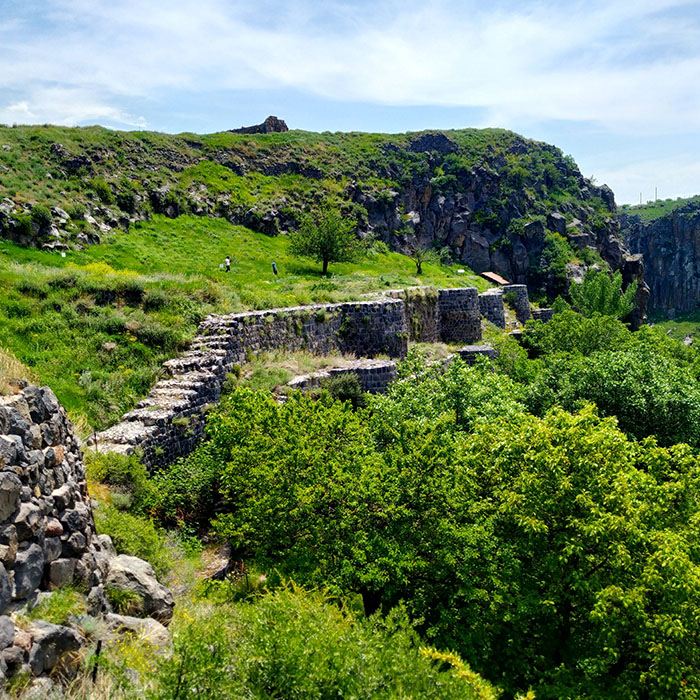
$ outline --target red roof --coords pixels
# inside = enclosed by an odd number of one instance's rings
[[[490,271],[481,273],[481,276],[490,281],[495,283],[499,285],[509,285],[510,283],[505,279],[499,275]]]

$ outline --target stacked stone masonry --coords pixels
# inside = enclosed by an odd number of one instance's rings
[[[360,360],[345,367],[334,368],[296,377],[286,385],[293,389],[306,390],[320,387],[329,378],[346,374],[356,374],[364,392],[376,394],[385,392],[388,386],[397,376],[396,363],[392,361],[374,360]]]
[[[143,591],[149,591],[149,600],[159,602],[143,613],[154,618],[150,622],[156,625],[167,624],[172,616],[173,599],[169,591],[157,582],[150,565],[136,557],[118,557],[109,537],[96,535],[91,503],[88,495],[80,444],[65,411],[49,388],[32,386],[22,380],[12,380],[15,393],[0,397],[0,685],[5,677],[18,673],[37,676],[50,672],[64,652],[76,653],[88,643],[78,629],[36,620],[25,629],[15,626],[10,614],[24,612],[57,588],[74,586],[87,592],[87,612],[93,616],[111,612],[105,593],[106,586],[134,591],[135,576]]]
[[[149,395],[115,425],[87,441],[94,449],[128,454],[139,448],[144,463],[151,471],[193,451],[203,435],[207,410],[220,399],[223,382],[234,366],[244,364],[251,355],[274,350],[303,350],[315,354],[326,354],[333,351],[365,358],[387,355],[392,358],[402,358],[407,353],[408,341],[478,343],[481,339],[481,300],[476,288],[443,289],[416,288],[407,290],[392,290],[384,297],[367,301],[277,309],[225,315],[212,315],[202,322],[189,352],[164,364],[165,377],[156,384]],[[491,317],[497,317],[499,300],[502,314],[502,295],[496,294],[488,301]],[[383,376],[376,380],[377,387],[388,378],[389,371],[382,370]],[[358,372],[361,380],[369,382],[373,374]]]
[[[531,316],[528,291],[527,286],[523,284],[511,284],[503,287],[504,295],[506,300],[511,299],[510,305],[515,312],[518,322],[524,324]]]
[[[503,291],[499,288],[494,288],[485,292],[479,296],[480,310],[483,317],[495,325],[500,328],[505,328],[505,315],[503,301]]]

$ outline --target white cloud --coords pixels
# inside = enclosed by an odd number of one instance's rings
[[[138,117],[134,117],[120,109],[109,105],[90,92],[82,89],[54,87],[33,89],[25,98],[5,104],[0,103],[0,124],[50,123],[60,125],[74,125],[80,122],[90,122],[110,125],[142,128],[146,126],[145,119]]]
[[[1,114],[24,114],[26,119],[68,122],[103,118],[132,120],[120,106],[127,97],[147,98],[155,92],[290,87],[333,99],[393,105],[430,105],[482,107],[504,127],[524,119],[555,119],[594,122],[615,130],[634,129],[650,133],[669,128],[700,129],[700,94],[693,88],[700,74],[698,28],[687,17],[690,0],[557,2],[485,3],[468,0],[349,2],[270,2],[259,4],[235,0],[153,0],[147,6],[135,0],[49,0],[43,4],[43,25],[28,16],[7,18],[0,27],[0,86],[21,96]],[[67,100],[57,100],[55,117],[46,95],[50,86],[83,94],[72,107]],[[685,15],[659,15],[663,10],[686,9]],[[15,8],[38,6],[28,2]]]

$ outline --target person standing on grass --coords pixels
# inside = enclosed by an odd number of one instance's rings
[[[278,275],[278,271],[277,267],[276,262],[273,261],[272,264],[272,270],[274,275],[276,276]]]
[[[230,257],[228,256],[226,256],[225,260],[226,272],[230,272],[231,270],[231,266],[230,268],[231,262]]]

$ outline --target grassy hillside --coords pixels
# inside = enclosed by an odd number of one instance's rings
[[[395,253],[373,253],[358,264],[331,265],[331,278],[321,278],[317,264],[292,258],[286,253],[287,237],[268,237],[222,220],[183,216],[173,220],[157,215],[150,221],[138,224],[129,232],[116,232],[102,245],[68,252],[65,258],[54,252],[25,248],[0,239],[0,276],[3,282],[0,298],[0,333],[5,347],[34,372],[40,382],[49,384],[85,430],[104,428],[145,395],[158,376],[161,363],[181,351],[207,313],[346,300],[381,289],[420,284],[447,286],[476,285],[483,289],[488,283],[472,275],[458,275],[453,269],[429,263],[420,279],[415,277],[415,265],[409,258]],[[232,271],[228,275],[219,266],[228,254],[232,259]],[[277,262],[280,277],[272,275],[271,262]]]
[[[700,194],[692,197],[661,200],[638,205],[621,205],[619,208],[620,213],[631,215],[639,218],[643,221],[652,221],[668,214],[675,210],[683,208],[687,206],[693,206],[697,207],[700,203]]]

